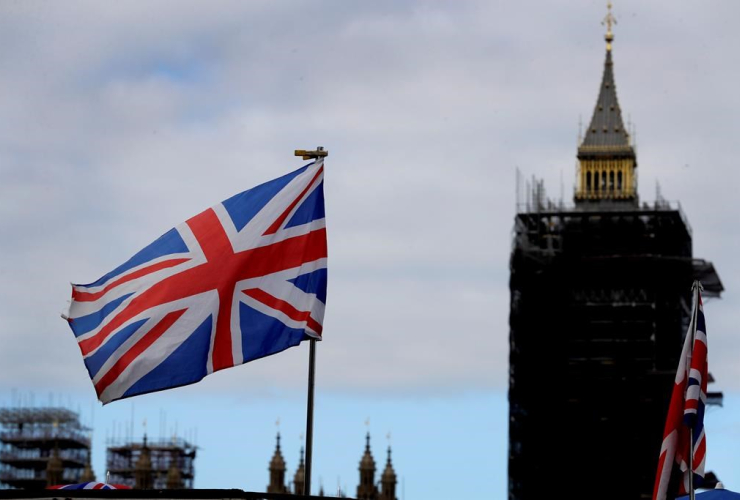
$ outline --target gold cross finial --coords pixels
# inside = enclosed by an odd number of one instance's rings
[[[610,0],[607,4],[608,13],[602,21],[602,25],[606,25],[607,29],[607,32],[605,36],[605,39],[607,43],[607,50],[610,51],[612,47],[611,43],[614,38],[612,31],[612,26],[617,24],[616,19],[611,12],[612,6]]]
[[[328,156],[328,151],[323,147],[318,146],[316,150],[295,150],[294,152],[295,156],[302,156],[303,160],[316,159]]]

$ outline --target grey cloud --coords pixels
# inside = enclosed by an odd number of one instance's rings
[[[290,155],[296,147],[328,146],[327,199],[331,268],[325,342],[321,345],[322,377],[331,390],[456,391],[466,387],[504,388],[507,380],[508,256],[514,205],[514,168],[545,178],[550,194],[559,196],[561,171],[566,199],[572,193],[578,114],[587,122],[594,104],[603,61],[603,5],[523,5],[500,2],[223,2],[214,8],[198,2],[32,4],[3,4],[0,19],[0,56],[9,70],[0,72],[0,102],[6,118],[0,125],[0,340],[1,387],[18,385],[90,388],[72,336],[58,315],[69,295],[69,281],[92,282],[169,228],[223,198],[301,165]],[[725,389],[740,381],[729,358],[737,299],[733,288],[740,270],[734,262],[737,171],[734,167],[737,101],[733,96],[735,29],[727,21],[739,10],[733,4],[701,5],[623,3],[616,7],[615,69],[621,105],[638,126],[641,197],[652,200],[656,178],[668,199],[681,199],[694,229],[696,254],[715,261],[728,289],[725,300],[707,305],[711,346],[718,346],[712,371]],[[305,350],[297,349],[214,377],[207,389],[265,378],[286,389],[302,386]],[[38,364],[21,362],[33,353]]]

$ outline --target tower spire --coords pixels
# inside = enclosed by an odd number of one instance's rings
[[[381,477],[381,485],[382,489],[380,498],[383,500],[396,500],[396,493],[397,477],[392,465],[391,456],[391,447],[389,444],[387,451],[387,460],[386,465]]]
[[[305,468],[304,453],[304,449],[305,448],[301,447],[300,452],[300,456],[299,465],[295,473],[294,478],[294,489],[293,493],[296,495],[303,495],[305,482]]]
[[[280,441],[280,434],[278,431],[276,438],[276,447],[268,469],[270,473],[270,481],[267,487],[267,493],[288,493],[288,489],[285,485],[286,464],[281,452]]]
[[[607,43],[602,79],[597,100],[589,126],[585,131],[578,148],[577,157],[579,161],[578,178],[578,186],[574,200],[579,204],[601,202],[637,203],[636,180],[636,154],[630,142],[629,131],[625,128],[616,91],[612,50],[613,33],[611,28],[617,22],[611,11],[611,2],[609,2],[607,15],[602,22],[607,28],[605,39]]]
[[[376,465],[370,447],[370,432],[366,433],[366,445],[364,453],[359,464],[360,482],[357,488],[357,494],[356,496],[358,500],[377,500],[379,493],[375,484],[375,477]]]
[[[80,477],[80,482],[95,482],[96,478],[91,464],[92,442],[92,432],[89,435],[89,440],[91,444],[87,454],[87,458],[86,462],[85,467]]]
[[[135,489],[153,489],[153,466],[151,458],[151,452],[148,446],[146,432],[143,438],[143,444],[140,450],[139,457],[135,464],[134,472],[135,480]]]
[[[52,486],[62,484],[63,478],[63,463],[59,455],[59,450],[58,441],[56,438],[51,456],[48,461],[46,470],[47,486]]]
[[[170,465],[168,469],[166,484],[167,489],[182,489],[182,475],[179,464],[179,451],[176,442],[173,442],[173,446],[170,455]]]

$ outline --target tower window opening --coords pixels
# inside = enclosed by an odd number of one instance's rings
[[[586,194],[590,194],[592,190],[592,184],[591,186],[592,180],[592,176],[590,171],[586,173],[586,183],[585,190]]]
[[[607,176],[606,171],[603,171],[601,177],[601,188],[600,188],[602,192],[605,192],[607,187]]]
[[[614,192],[615,184],[615,177],[614,172],[612,169],[609,174],[609,192],[613,193]]]
[[[617,189],[620,193],[622,190],[622,171],[619,171],[617,174]]]

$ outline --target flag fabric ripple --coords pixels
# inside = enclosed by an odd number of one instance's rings
[[[704,476],[706,452],[706,439],[703,422],[705,410],[708,376],[708,361],[706,328],[701,293],[697,290],[693,313],[680,358],[664,433],[653,495],[653,500],[662,500],[689,493],[689,453],[693,453],[693,476],[695,488],[701,486]],[[671,480],[672,476],[681,478],[677,486]],[[693,442],[689,444],[690,438],[689,429],[693,429]]]
[[[136,395],[194,383],[211,373],[285,350],[308,338],[321,339],[327,284],[327,249],[323,187],[323,159],[319,160],[293,172],[236,195],[173,228],[123,264],[87,286],[74,284],[68,320],[99,398],[104,403]]]
[[[84,483],[50,486],[45,489],[49,489],[78,490],[89,489],[97,490],[100,489],[108,490],[115,489],[131,489],[130,487],[123,485],[115,484],[111,484],[96,482],[88,482]]]

